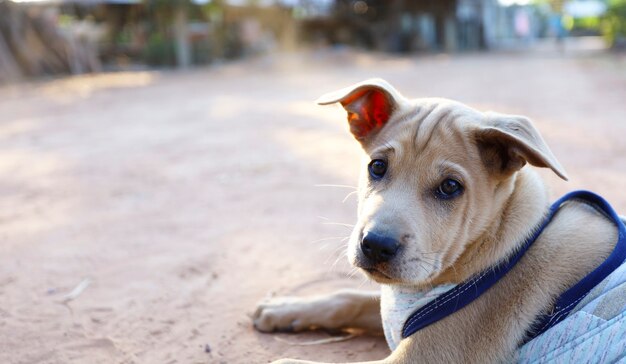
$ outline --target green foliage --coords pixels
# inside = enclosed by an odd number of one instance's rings
[[[600,26],[600,18],[598,17],[587,17],[583,18],[578,18],[574,19],[574,23],[573,28],[578,29],[599,30]]]
[[[170,10],[182,5],[187,6],[191,5],[191,2],[188,0],[146,0],[145,3],[149,8],[153,8],[163,10]]]
[[[601,35],[601,17],[594,17],[574,18],[567,16],[563,16],[563,22],[565,27],[572,36],[580,35]]]
[[[158,33],[154,33],[149,39],[144,51],[144,59],[147,64],[155,66],[174,66],[176,62],[175,45],[173,41],[164,37]]]
[[[62,26],[68,26],[72,24],[75,20],[76,19],[72,16],[67,14],[60,14],[58,18],[58,24]]]
[[[132,36],[131,32],[127,29],[122,29],[114,35],[113,42],[114,44],[119,45],[123,45],[130,44]]]
[[[624,41],[626,38],[626,0],[610,0],[608,4],[608,10],[602,22],[602,32],[609,45],[614,46],[620,41]]]

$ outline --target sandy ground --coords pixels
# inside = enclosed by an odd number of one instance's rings
[[[482,108],[531,116],[572,178],[567,184],[549,173],[543,173],[555,196],[577,187],[599,191],[622,212],[626,212],[626,63],[623,57],[579,51],[561,55],[545,49],[528,54],[520,52],[401,58],[337,51],[275,57],[186,72],[139,72],[53,80],[0,89],[0,363],[262,363],[284,356],[322,360],[364,360],[384,357],[388,351],[381,337],[360,337],[346,342],[316,346],[294,346],[253,330],[248,315],[268,293],[300,295],[327,291],[339,286],[369,287],[360,275],[348,279],[350,268],[341,255],[343,241],[355,217],[353,197],[342,203],[350,189],[317,185],[354,185],[361,151],[346,130],[343,111],[337,107],[318,107],[312,103],[320,94],[376,75],[386,78],[407,96],[443,96]],[[297,343],[325,337],[324,333],[277,336]]]

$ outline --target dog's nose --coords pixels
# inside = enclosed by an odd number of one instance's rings
[[[381,263],[390,260],[397,252],[400,246],[399,242],[394,239],[371,232],[367,232],[364,236],[361,243],[361,249],[364,255],[373,263]]]

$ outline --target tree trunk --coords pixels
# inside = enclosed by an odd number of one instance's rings
[[[21,79],[23,75],[18,63],[13,56],[9,47],[1,31],[0,34],[0,83],[5,82],[13,82]]]
[[[175,42],[177,66],[182,69],[187,68],[191,65],[191,48],[188,33],[188,24],[187,9],[185,4],[180,4],[175,8],[174,21]]]
[[[97,51],[88,41],[84,41],[68,32],[64,33],[53,21],[54,16],[50,12],[53,8],[37,5],[30,7],[24,4],[17,4],[9,2],[0,2],[0,82],[14,81],[24,77],[34,77],[55,74],[75,74],[100,70],[97,58]]]

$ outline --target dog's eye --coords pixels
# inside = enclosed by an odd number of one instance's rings
[[[457,181],[453,179],[446,179],[441,183],[437,189],[436,194],[441,198],[447,199],[455,197],[461,194],[463,190],[463,186]]]
[[[378,159],[376,159],[371,161],[368,167],[369,172],[371,177],[374,179],[379,179],[383,177],[387,170],[387,164],[384,160]]]

